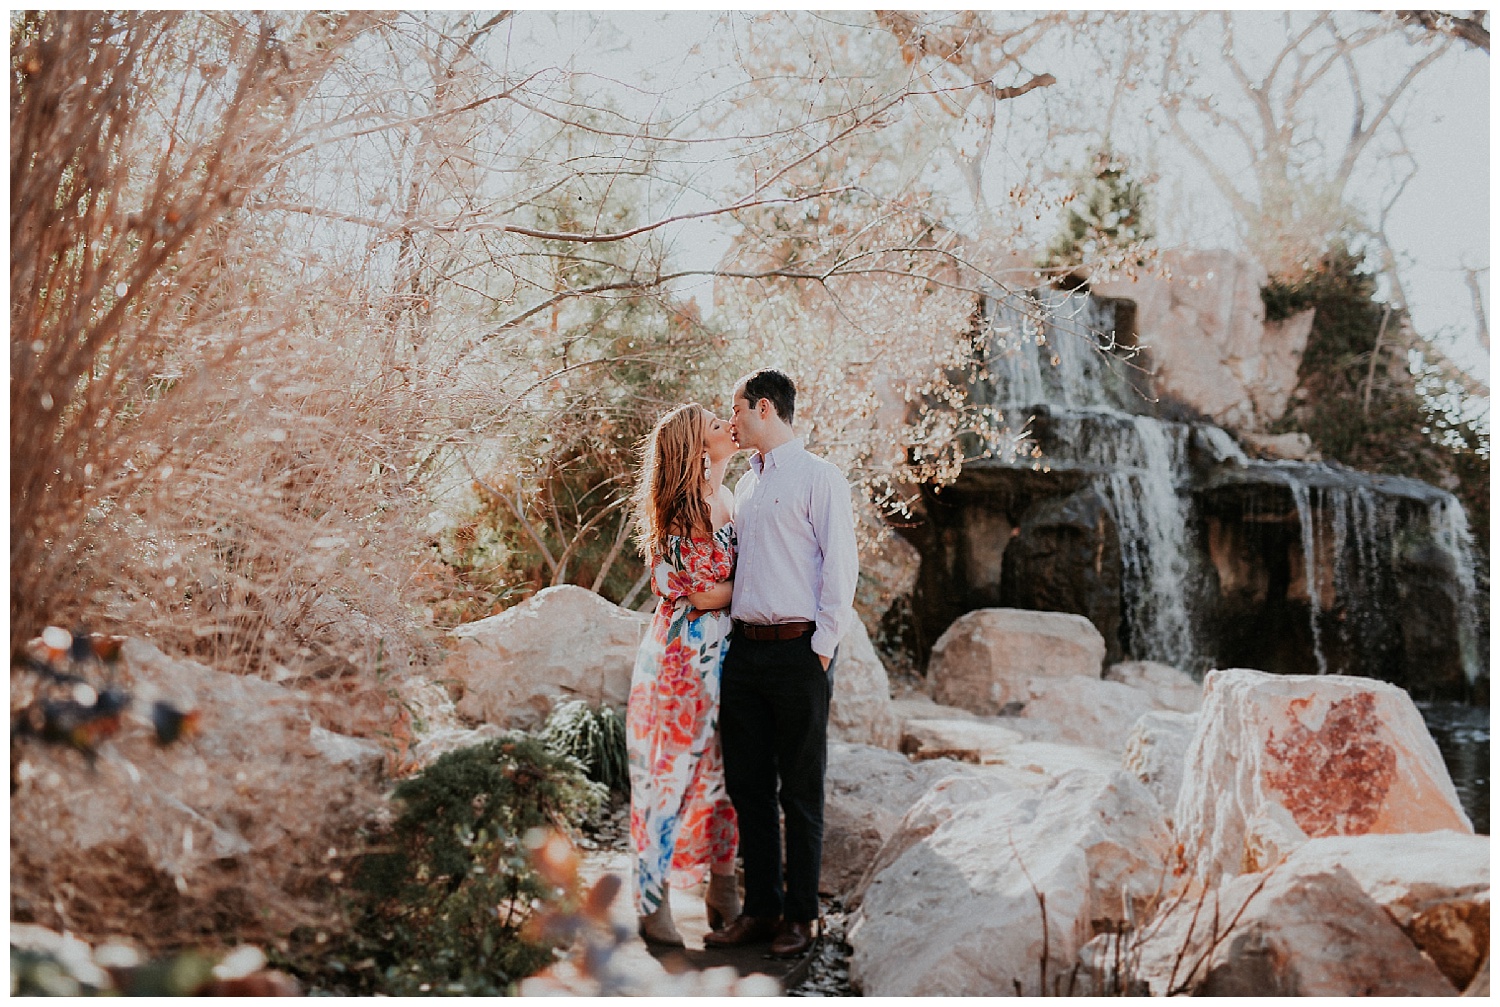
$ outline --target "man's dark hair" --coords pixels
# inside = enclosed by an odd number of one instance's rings
[[[769,400],[779,417],[786,423],[791,423],[794,415],[796,390],[793,382],[789,376],[777,369],[762,368],[741,379],[737,385],[737,394],[741,394],[752,408],[762,398]]]

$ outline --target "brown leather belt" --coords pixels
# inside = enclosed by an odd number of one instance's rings
[[[736,631],[747,639],[759,641],[782,641],[795,639],[816,631],[816,623],[804,621],[765,625],[753,624],[735,620],[734,625]]]

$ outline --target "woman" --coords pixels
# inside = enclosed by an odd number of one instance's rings
[[[631,791],[631,834],[636,857],[634,897],[641,935],[649,942],[680,947],[684,943],[671,918],[668,882],[684,887],[701,881],[705,864],[711,873],[706,899],[710,924],[717,930],[740,914],[735,869],[737,834],[734,812],[725,791],[717,727],[720,671],[730,632],[729,606],[736,543],[731,522],[733,497],[722,483],[727,462],[737,450],[728,424],[693,402],[664,415],[644,443],[640,477],[634,498],[639,542],[651,572],[652,590],[660,597],[651,626],[638,652],[627,709],[627,737]]]

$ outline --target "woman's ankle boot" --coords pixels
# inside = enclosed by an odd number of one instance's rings
[[[713,931],[720,931],[740,915],[741,907],[736,875],[712,873],[705,898],[708,922]]]
[[[656,909],[648,915],[638,917],[638,929],[641,937],[649,943],[666,946],[683,947],[684,943],[672,920],[669,897],[669,892],[664,890],[662,894],[662,900]]]

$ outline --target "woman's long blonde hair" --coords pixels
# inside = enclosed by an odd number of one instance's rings
[[[665,554],[667,535],[708,536],[712,534],[711,510],[707,498],[706,447],[704,437],[704,410],[698,403],[689,403],[672,409],[660,419],[642,444],[640,473],[633,498],[639,548],[648,559]]]

